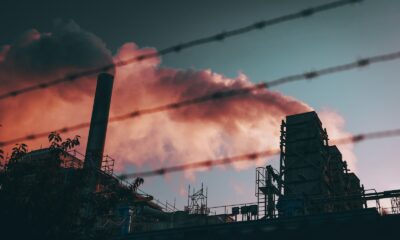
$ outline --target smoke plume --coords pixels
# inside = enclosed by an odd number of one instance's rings
[[[117,160],[117,167],[121,172],[133,165],[138,170],[144,166],[157,167],[207,159],[218,158],[264,150],[278,147],[281,121],[287,115],[313,110],[307,104],[278,92],[262,89],[249,94],[205,103],[110,124],[107,135],[106,152]],[[45,82],[61,76],[67,72],[90,68],[116,61],[155,51],[149,48],[140,49],[133,43],[124,44],[113,57],[102,41],[94,35],[82,29],[73,22],[60,22],[53,33],[41,33],[36,30],[30,30],[13,43],[3,47],[0,53],[0,88],[4,92],[40,82]],[[116,69],[114,89],[110,115],[113,116],[136,110],[188,99],[221,90],[226,90],[249,86],[253,84],[245,74],[240,74],[235,78],[229,78],[209,70],[184,70],[160,67],[160,59],[153,58]],[[77,123],[90,121],[96,77],[88,77],[77,82],[64,84],[0,101],[0,122],[3,126],[0,131],[0,139],[5,140],[35,132],[48,131]],[[324,120],[329,124],[328,133],[333,129],[336,138],[343,134],[343,121],[329,121],[331,116],[341,117],[333,113]],[[32,149],[48,146],[45,139],[27,142]],[[88,130],[81,130],[74,133],[82,136],[82,152],[84,151]],[[234,167],[238,169],[246,167],[250,163],[237,163]],[[351,156],[352,151],[342,153]]]

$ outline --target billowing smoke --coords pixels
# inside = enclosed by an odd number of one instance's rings
[[[144,165],[155,167],[229,156],[253,152],[278,147],[281,121],[287,115],[312,110],[307,104],[274,91],[263,89],[249,94],[205,103],[110,124],[107,139],[106,153],[117,159],[117,167],[121,171],[132,165],[139,169]],[[57,24],[55,32],[42,34],[35,30],[29,31],[14,43],[4,47],[0,54],[0,84],[2,92],[45,81],[51,80],[68,72],[104,65],[113,60],[104,43],[97,37],[83,30],[73,22]],[[122,114],[132,111],[196,97],[219,90],[226,90],[253,85],[246,75],[240,74],[235,78],[229,78],[209,70],[183,70],[159,67],[160,59],[155,58],[117,68],[111,110],[111,116]],[[35,132],[47,131],[90,120],[95,82],[95,78],[91,77],[77,82],[63,84],[56,87],[34,92],[0,101],[0,122],[3,126],[0,131],[0,139],[5,140]],[[127,43],[120,48],[114,59],[116,61],[155,51],[154,49],[138,49],[134,43]],[[38,140],[28,143],[33,149],[47,146],[46,140]],[[65,137],[77,134],[82,135],[82,146],[85,146],[88,130],[81,130],[74,133],[69,133]],[[335,127],[336,122],[332,122],[336,137],[343,133],[342,126]],[[240,168],[249,166],[242,163],[234,166]]]
[[[13,43],[2,47],[0,54],[0,88],[2,92],[6,92],[59,78],[72,71],[77,71],[113,62],[111,53],[100,39],[94,35],[81,29],[78,25],[71,21],[56,23],[54,33],[40,33],[35,29],[25,32]],[[0,121],[3,126],[0,131],[0,139],[7,139],[25,135],[34,132],[41,132],[90,119],[90,109],[91,103],[88,101],[95,87],[94,78],[88,78],[72,83],[68,83],[51,88],[0,101]],[[33,147],[47,146],[46,141],[28,142]]]

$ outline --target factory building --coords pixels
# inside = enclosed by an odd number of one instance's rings
[[[283,182],[283,195],[280,199],[279,205],[279,215],[286,216],[305,215],[343,211],[347,210],[362,209],[363,205],[361,198],[363,189],[358,178],[354,173],[350,173],[348,169],[345,161],[343,161],[341,153],[335,145],[330,146],[327,131],[323,126],[315,111],[289,116],[282,123],[281,130],[281,163],[280,176]],[[353,196],[359,198],[351,201],[336,202],[328,200],[331,199],[346,196]]]

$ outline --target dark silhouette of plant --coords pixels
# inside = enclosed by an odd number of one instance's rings
[[[61,145],[62,139],[59,133],[55,132],[51,132],[48,136],[48,139],[50,143],[50,148],[61,148]]]
[[[6,168],[0,172],[0,206],[8,206],[6,207],[0,207],[0,226],[6,226],[5,239],[20,239],[26,238],[37,239],[78,239],[81,235],[81,228],[90,228],[92,225],[84,226],[80,220],[82,197],[82,179],[84,179],[86,174],[83,170],[77,169],[72,172],[60,167],[61,155],[67,151],[72,149],[80,144],[79,135],[72,138],[68,138],[63,142],[61,137],[58,133],[54,132],[49,135],[50,147],[50,155],[44,153],[43,157],[25,159],[28,161],[19,161],[28,153],[28,148],[26,144],[19,144],[15,145]],[[24,231],[18,232],[19,225]],[[6,234],[10,234],[9,238]]]
[[[0,160],[4,160],[4,152],[1,148],[0,151]],[[1,123],[0,126],[1,127],[2,127]]]
[[[79,145],[80,145],[80,141],[79,139],[80,137],[81,136],[77,135],[73,138],[74,139],[68,138],[64,141],[62,141],[62,138],[59,133],[55,132],[51,132],[48,137],[48,139],[50,143],[50,148],[55,149],[60,149],[64,151],[66,151],[70,150]]]
[[[12,148],[12,151],[11,158],[16,158],[21,157],[27,153],[27,145],[23,143],[21,144],[16,144],[16,146]]]
[[[16,144],[15,147],[12,148],[12,151],[10,159],[8,165],[16,163],[18,160],[19,159],[24,156],[27,152],[28,148],[26,144],[22,143],[20,144]]]
[[[4,152],[1,148],[0,150],[0,172],[2,169],[3,171],[5,166],[4,157]]]
[[[75,146],[79,146],[80,145],[80,141],[79,140],[80,136],[78,135],[76,135],[73,139],[67,138],[65,141],[61,143],[62,149],[66,151],[67,150],[73,149]]]
[[[28,148],[26,144],[19,144],[14,147],[10,159],[16,164],[8,164],[4,171],[0,171],[0,206],[6,206],[0,208],[0,225],[8,231],[2,231],[2,239],[94,239],[98,240],[107,239],[119,232],[119,226],[111,223],[120,221],[118,209],[120,203],[132,203],[136,196],[135,191],[145,181],[141,178],[137,178],[130,188],[122,186],[118,182],[105,175],[99,174],[99,186],[102,186],[98,192],[88,194],[84,184],[89,181],[92,175],[84,168],[65,168],[59,163],[68,155],[67,151],[72,149],[80,144],[80,136],[63,140],[59,133],[53,132],[47,136],[50,144],[49,148],[32,155],[29,159],[19,161],[27,152]],[[93,211],[93,216],[87,217],[84,213],[88,204]]]
[[[144,183],[144,179],[139,177],[137,177],[134,182],[131,186],[132,190],[136,192],[139,186],[143,184]]]

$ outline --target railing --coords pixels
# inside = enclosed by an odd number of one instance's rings
[[[368,189],[364,191],[363,199],[367,202],[371,201],[375,201],[375,207],[377,208],[381,215],[396,214],[400,214],[400,190],[394,190],[390,191],[378,192],[374,189]],[[380,202],[379,200],[381,199],[390,199],[390,202],[391,206],[389,207],[382,207]]]
[[[115,162],[115,159],[109,156],[110,155],[105,155],[103,158],[101,172],[102,170],[102,173],[106,174],[115,179],[122,185],[129,188],[132,188],[132,183],[129,182],[120,178],[115,174],[113,170]],[[153,200],[152,201],[161,207],[163,211],[169,212],[180,211],[180,210],[175,207],[175,204],[173,205],[167,202],[163,203],[158,199],[154,199],[153,196],[145,192],[139,188],[138,189],[137,187],[136,192],[144,197],[153,198]],[[67,152],[69,153],[69,154],[76,158],[76,160],[80,161],[81,165],[82,166],[83,166],[83,162],[85,158],[85,155],[76,150],[72,150]]]
[[[103,157],[101,169],[105,172],[112,175],[114,171],[114,167],[115,161],[114,159],[107,155]]]
[[[374,189],[368,189],[364,190],[363,194],[364,196],[369,194],[370,195],[369,193],[372,193],[374,195],[378,195],[378,192]],[[376,205],[375,207],[377,208],[378,212],[382,213],[383,209],[381,207],[379,199],[375,199],[375,203]],[[365,200],[366,207],[368,207],[367,202],[369,201]]]
[[[210,211],[210,215],[227,215],[233,217],[235,221],[240,221],[251,220],[247,218],[248,214],[243,214],[239,212],[236,213],[232,212],[232,209],[235,208],[239,208],[239,209],[244,206],[250,206],[257,205],[257,202],[251,202],[253,203],[248,203],[232,204],[219,206],[209,207]],[[254,220],[258,218],[253,214]],[[238,216],[241,216],[241,218],[236,217]]]
[[[392,214],[400,214],[400,197],[395,197],[391,198],[391,208]]]

